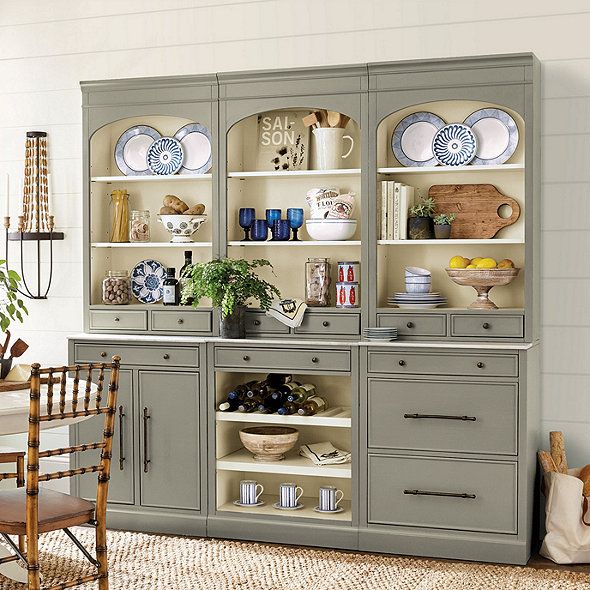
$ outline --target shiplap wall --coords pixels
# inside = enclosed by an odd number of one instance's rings
[[[232,0],[93,0],[0,0],[0,173],[8,171],[14,178],[22,169],[24,131],[38,128],[49,132],[57,221],[68,237],[57,249],[55,285],[48,301],[30,305],[31,314],[21,335],[33,345],[27,359],[57,364],[66,358],[66,336],[82,328],[81,275],[81,141],[80,80],[200,73],[234,70],[276,68],[407,59],[534,51],[543,63],[543,341],[543,428],[565,430],[573,464],[590,462],[590,318],[587,305],[590,282],[590,91],[590,3],[586,0],[497,0],[493,2],[477,0]]]

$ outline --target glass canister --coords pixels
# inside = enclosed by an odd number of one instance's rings
[[[148,210],[133,210],[131,213],[131,219],[129,225],[129,242],[150,242],[150,214]]]
[[[108,271],[102,283],[102,299],[104,304],[113,305],[122,305],[129,304],[131,299],[131,281],[128,271]]]
[[[129,242],[129,195],[127,190],[112,190],[111,197],[113,208],[113,213],[111,229],[111,242]]]
[[[308,306],[330,306],[330,287],[331,283],[330,270],[330,263],[328,258],[308,258],[306,265],[306,291],[305,300]]]

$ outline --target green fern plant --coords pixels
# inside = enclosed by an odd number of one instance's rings
[[[21,281],[21,277],[13,270],[6,269],[6,260],[0,260],[0,330],[5,333],[13,321],[18,321],[22,323],[24,320],[23,314],[28,314],[28,311],[23,302],[18,296],[18,287]]]
[[[232,315],[237,307],[244,306],[250,298],[258,300],[260,308],[267,310],[275,297],[280,299],[280,292],[275,286],[262,279],[256,274],[255,270],[264,267],[273,268],[271,263],[264,259],[253,260],[221,258],[204,263],[196,263],[188,266],[183,275],[186,280],[182,292],[182,302],[185,303],[192,298],[194,307],[198,307],[200,300],[204,298],[210,298],[214,306],[221,308],[223,318]]]

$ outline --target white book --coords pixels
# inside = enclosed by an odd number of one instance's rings
[[[386,239],[387,229],[387,188],[388,184],[387,181],[382,181],[381,184],[380,216],[380,232],[379,230],[380,239]]]
[[[393,209],[394,191],[395,182],[392,181],[388,181],[387,200],[387,229],[386,240],[393,240],[394,222],[394,213]]]
[[[401,195],[401,190],[404,185],[396,182],[394,186],[393,211],[393,240],[400,240],[400,235]]]
[[[411,186],[404,185],[402,186],[400,202],[400,234],[399,239],[403,240],[407,239],[407,224],[409,208],[414,205],[414,197],[415,189]]]

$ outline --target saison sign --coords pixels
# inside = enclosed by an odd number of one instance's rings
[[[273,111],[267,113],[263,113],[258,116],[258,146],[257,169],[261,171],[277,171],[304,170],[308,168],[309,145],[309,128],[304,125],[302,118],[308,112],[296,111]]]

